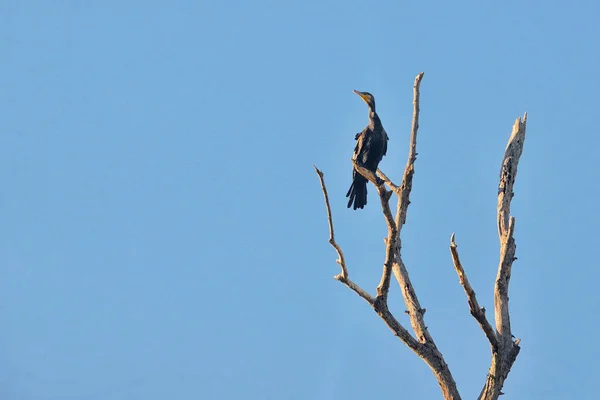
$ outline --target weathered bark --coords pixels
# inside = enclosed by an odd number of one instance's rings
[[[517,174],[518,163],[522,154],[526,131],[527,114],[525,113],[523,119],[519,118],[515,121],[510,139],[506,148],[501,169],[498,193],[498,201],[497,212],[500,247],[500,260],[494,290],[494,296],[496,331],[499,346],[497,352],[493,352],[491,366],[484,386],[478,400],[495,400],[502,394],[501,390],[513,364],[520,351],[520,339],[513,340],[511,330],[508,304],[509,300],[508,291],[510,281],[512,265],[515,259],[516,246],[514,238],[515,218],[510,215],[511,202],[514,195],[513,190]]]

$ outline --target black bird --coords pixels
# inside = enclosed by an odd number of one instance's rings
[[[375,174],[381,161],[387,150],[388,135],[383,127],[375,108],[375,101],[373,95],[367,92],[361,92],[354,90],[367,104],[369,108],[369,125],[360,133],[356,135],[355,139],[357,142],[354,151],[353,158],[357,163]],[[354,211],[358,208],[362,209],[367,203],[367,179],[362,176],[354,167],[353,169],[353,182],[346,196],[349,200],[347,207],[349,208],[353,205]]]

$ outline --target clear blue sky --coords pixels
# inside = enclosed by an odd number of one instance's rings
[[[505,387],[506,399],[590,399],[597,391],[598,269],[598,134],[600,5],[593,1],[418,2],[312,1],[7,1],[0,5],[0,327],[0,396],[3,400],[328,399],[400,398],[437,400],[441,395],[429,368],[399,342],[361,299],[332,278],[339,270],[328,242],[324,206],[313,163],[325,171],[339,240],[346,253],[352,278],[373,293],[383,262],[385,225],[373,196],[365,210],[355,212],[345,209],[354,137],[367,123],[367,108],[351,90],[372,91],[391,141],[381,168],[397,181],[406,162],[414,75],[423,70],[421,126],[412,203],[403,236],[404,256],[432,333],[451,368],[464,399],[476,398],[486,375],[491,354],[482,332],[469,314],[466,299],[453,269],[448,248],[450,234],[455,231],[463,262],[483,306],[492,309],[492,289],[499,255],[495,217],[497,182],[501,158],[515,118],[529,112],[527,138],[513,201],[518,259],[513,270],[510,299],[513,333],[522,339],[522,350]],[[406,323],[398,287],[392,287],[391,306]]]

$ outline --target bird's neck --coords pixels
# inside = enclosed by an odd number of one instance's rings
[[[369,124],[371,128],[371,129],[375,130],[376,129],[380,129],[382,126],[381,121],[379,117],[375,111],[371,110],[369,114]]]

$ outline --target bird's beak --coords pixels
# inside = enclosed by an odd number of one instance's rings
[[[363,92],[357,91],[358,90],[353,90],[355,94],[356,94],[360,97],[361,97],[362,100],[366,102],[366,100]]]

